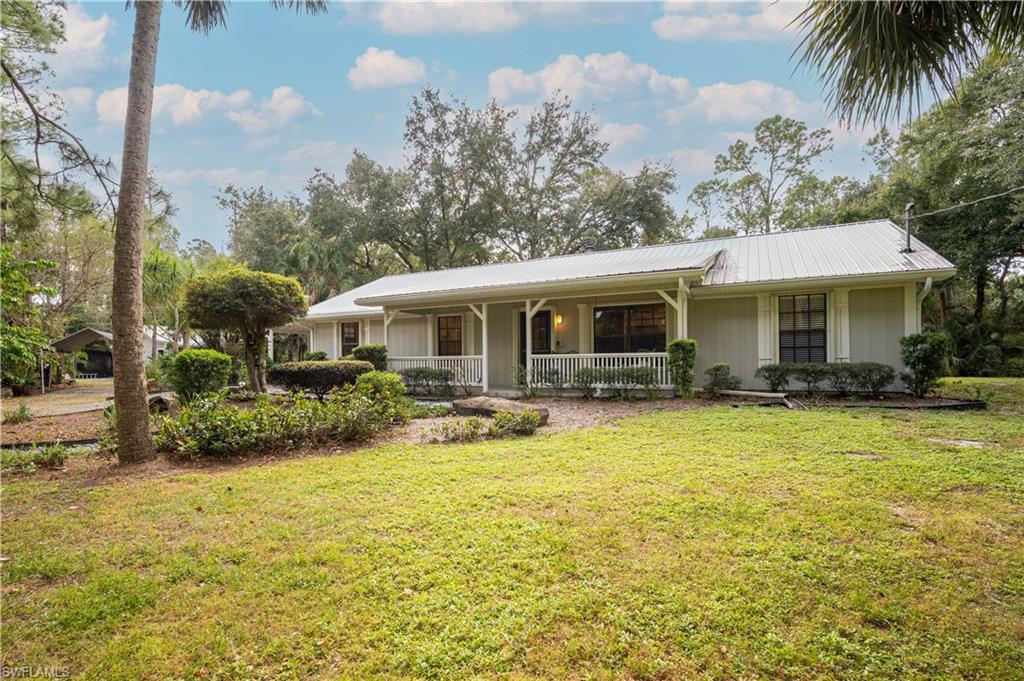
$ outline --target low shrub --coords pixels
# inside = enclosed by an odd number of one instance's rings
[[[287,402],[273,402],[265,394],[259,397],[252,408],[247,410],[223,403],[218,395],[201,397],[183,407],[177,416],[165,418],[159,428],[154,441],[157,450],[185,458],[235,456],[271,450],[280,451],[302,446],[311,446],[365,439],[392,424],[402,403],[381,397],[372,398],[370,389],[347,386],[334,392],[326,400],[316,400],[297,395]]]
[[[387,371],[387,349],[385,345],[379,344],[363,344],[355,347],[352,352],[353,357],[357,360],[370,362],[377,371]]]
[[[174,391],[182,403],[187,403],[202,395],[213,393],[223,389],[226,385],[232,368],[232,360],[230,356],[214,350],[203,349],[180,350],[168,364],[168,379]]]
[[[555,395],[561,393],[565,386],[565,379],[560,369],[556,367],[546,367],[538,372],[538,374],[535,378],[538,383],[549,386]]]
[[[526,365],[518,365],[515,370],[515,380],[521,394],[524,398],[530,399],[538,397],[540,393],[536,377],[531,377],[527,371]]]
[[[60,468],[65,464],[70,454],[70,449],[64,444],[58,442],[52,444],[25,450],[4,450],[0,462],[0,467],[3,471],[30,472],[39,468]]]
[[[791,364],[770,364],[759,367],[755,372],[755,377],[766,383],[770,392],[780,392],[784,391],[788,384],[793,365]]]
[[[452,419],[446,419],[433,426],[431,430],[433,440],[437,442],[466,442],[480,439],[485,432],[485,422],[479,417],[471,416],[466,418]]]
[[[415,394],[426,395],[440,395],[446,397],[454,397],[454,372],[449,369],[426,367],[409,367],[398,372],[410,392]]]
[[[381,405],[383,409],[387,409],[387,418],[394,423],[405,422],[409,418],[405,408],[406,388],[400,376],[396,372],[372,371],[357,376],[355,387],[356,392]]]
[[[650,399],[656,398],[658,389],[657,374],[654,368],[646,366],[628,366],[603,368],[598,370],[598,382],[605,385],[614,392],[616,397],[623,400],[630,400],[633,396],[633,392],[640,389],[644,390],[646,396]]]
[[[693,395],[694,373],[693,374],[697,352],[697,342],[691,339],[682,338],[674,340],[668,344],[667,350],[668,356],[668,370],[674,386],[675,394],[680,397],[687,397]]]
[[[597,384],[600,382],[599,377],[599,370],[592,367],[583,367],[576,370],[573,380],[571,384],[572,388],[580,392],[584,398],[589,399],[593,398],[596,394],[597,390]]]
[[[494,438],[499,438],[523,435],[532,435],[540,425],[541,418],[539,413],[532,411],[525,411],[516,413],[506,410],[502,410],[495,413],[487,429],[487,436]]]
[[[826,365],[825,378],[832,390],[842,396],[848,395],[857,385],[857,373],[853,364],[849,363],[831,363]]]
[[[827,379],[831,373],[828,365],[824,363],[809,363],[793,363],[790,376],[795,380],[803,383],[806,392],[811,393],[817,393],[821,392],[821,383]]]
[[[306,352],[301,361],[326,361],[328,358],[326,351],[312,351],[310,352]]]
[[[896,380],[896,370],[889,365],[873,362],[860,362],[849,365],[853,368],[857,390],[869,393],[873,397],[877,397],[890,385]]]
[[[738,389],[741,384],[741,378],[731,374],[731,368],[729,364],[725,363],[715,363],[705,370],[705,374],[706,380],[704,386],[704,390],[712,395],[717,397],[723,390],[733,390]]]
[[[374,370],[372,364],[362,361],[335,360],[331,361],[316,361],[288,362],[277,364],[267,372],[270,383],[284,387],[289,390],[311,391],[321,402],[326,395],[333,390],[354,384],[360,375]]]
[[[936,387],[940,379],[947,374],[947,361],[950,345],[950,337],[945,333],[927,330],[920,333],[909,335],[900,339],[901,358],[906,369],[900,377],[910,392],[918,397],[923,397]]]
[[[425,404],[414,400],[410,398],[405,398],[402,409],[408,419],[420,419],[440,417],[444,417],[449,415],[454,411],[449,405],[443,404]]]
[[[1008,377],[1013,377],[1024,378],[1024,358],[1012,358],[1005,361],[1001,369],[1001,375]]]
[[[33,418],[28,404],[24,402],[20,402],[17,408],[3,414],[3,423],[10,424],[17,424],[27,422]]]

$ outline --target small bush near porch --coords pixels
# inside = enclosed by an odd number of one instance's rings
[[[142,467],[99,478],[84,469],[5,477],[3,540],[4,664],[61,667],[82,678],[452,678],[507,676],[529,678],[821,678],[1014,679],[1024,670],[1024,380],[978,381],[943,387],[998,391],[989,412],[796,411],[719,407],[650,414],[609,426],[523,439],[444,446],[392,445],[345,454],[147,475]]]

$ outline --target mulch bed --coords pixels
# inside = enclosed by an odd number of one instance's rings
[[[2,445],[29,444],[40,442],[94,440],[106,434],[106,422],[100,409],[93,411],[54,416],[40,416],[18,424],[2,424]]]

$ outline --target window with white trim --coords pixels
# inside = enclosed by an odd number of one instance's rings
[[[437,317],[438,356],[462,356],[463,327],[463,317],[459,315],[446,315]]]
[[[821,293],[800,295],[778,296],[779,343],[779,361],[783,363],[823,363],[827,361],[826,294]]]
[[[340,335],[341,355],[344,356],[351,354],[355,347],[359,346],[359,322],[341,322]]]

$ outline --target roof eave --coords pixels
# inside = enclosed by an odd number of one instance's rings
[[[706,261],[696,267],[648,272],[598,276],[567,280],[554,280],[514,285],[502,284],[387,296],[374,296],[355,299],[356,304],[380,306],[408,304],[441,303],[451,303],[451,298],[474,299],[498,292],[503,296],[523,296],[551,294],[554,288],[560,294],[566,291],[579,291],[593,288],[595,284],[642,283],[653,281],[664,281],[680,277],[700,277],[704,275],[709,265]]]

